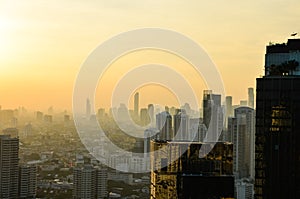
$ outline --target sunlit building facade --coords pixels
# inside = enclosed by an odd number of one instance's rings
[[[185,199],[208,198],[233,198],[234,196],[233,158],[232,157],[233,147],[231,143],[222,142],[212,143],[192,142],[192,143],[176,141],[167,141],[151,140],[151,149],[154,153],[151,157],[151,182],[150,199]]]

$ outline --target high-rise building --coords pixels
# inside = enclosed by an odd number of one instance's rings
[[[300,39],[289,39],[287,43],[283,44],[275,44],[267,46],[266,50],[265,71],[265,76],[261,78],[257,78],[256,99],[256,116],[255,169],[255,198],[259,199],[272,198],[299,198],[300,192],[300,143],[300,136],[299,132],[300,126],[300,68],[299,64],[300,60]]]
[[[248,88],[248,106],[252,108],[254,108],[254,89],[252,88]]]
[[[140,122],[142,126],[144,126],[148,125],[150,121],[150,117],[148,111],[148,109],[147,108],[143,108],[141,109],[140,110]]]
[[[73,198],[76,199],[102,199],[107,197],[107,169],[96,167],[91,166],[93,165],[85,165],[82,167],[78,167],[74,168],[73,175],[74,184],[73,185]]]
[[[156,127],[160,132],[161,133],[157,134],[156,138],[162,140],[170,140],[174,137],[172,129],[172,116],[168,113],[170,112],[165,111],[164,112],[158,113],[156,116]]]
[[[225,115],[225,125],[227,128],[228,121],[228,117],[232,117],[233,115],[232,99],[232,96],[226,96],[225,103],[226,114]]]
[[[179,109],[175,115],[173,116],[174,120],[174,136],[176,136],[176,140],[186,140],[186,141],[194,139],[193,138],[191,134],[190,136],[189,125],[189,116],[186,114],[185,109]]]
[[[218,139],[222,131],[223,127],[223,110],[221,106],[221,95],[216,94],[212,94],[212,90],[204,90],[203,95],[203,122],[206,126],[208,131],[206,138],[206,141],[218,141]]]
[[[150,119],[150,125],[151,127],[155,127],[155,123],[154,110],[154,105],[152,104],[148,104],[148,112]]]
[[[134,98],[134,117],[137,118],[139,117],[139,93],[137,93],[139,92],[135,93]]]
[[[37,167],[34,165],[23,165],[19,167],[19,198],[34,198],[36,197],[37,179],[37,175],[36,177],[37,171]]]
[[[191,142],[193,143],[178,141],[170,141],[151,140],[151,149],[154,153],[151,157],[151,183],[150,198],[155,199],[167,198],[178,199],[219,198],[234,198],[234,179],[232,171],[232,144],[223,142],[211,143]],[[177,156],[182,153],[182,154],[177,160]]]
[[[19,139],[14,137],[12,137],[9,135],[0,135],[0,198],[18,198],[19,178],[19,161],[18,157],[19,149]]]
[[[43,113],[39,111],[37,111],[36,114],[36,119],[40,121],[43,119]]]
[[[253,108],[247,107],[240,107],[234,110],[234,114],[235,118],[230,118],[230,122],[229,122],[231,126],[227,129],[231,131],[230,134],[232,135],[233,147],[234,172],[235,172],[237,179],[245,178],[249,178],[254,179],[254,146],[255,138],[254,140],[255,128],[255,112]]]

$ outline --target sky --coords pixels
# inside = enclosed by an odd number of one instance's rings
[[[0,104],[3,109],[16,108],[21,105],[34,110],[44,110],[51,106],[58,109],[64,109],[71,110],[74,83],[81,66],[93,50],[100,44],[115,35],[138,28],[155,27],[172,30],[187,36],[202,46],[218,68],[222,78],[226,95],[233,95],[233,101],[236,105],[240,100],[247,99],[247,87],[255,87],[255,79],[263,74],[265,47],[269,42],[286,42],[292,32],[300,32],[300,0],[264,0],[240,1],[236,0],[226,1],[221,0],[209,1],[193,0],[187,1],[119,0],[91,0],[87,1],[71,0],[58,1],[60,0],[44,1],[33,0],[21,1],[10,0],[8,1],[0,1]],[[111,93],[113,81],[117,81],[122,75],[119,71],[129,70],[132,65],[153,62],[173,65],[178,68],[183,67],[186,63],[163,52],[145,51],[122,57],[114,63],[106,82],[100,85],[95,100],[96,106],[110,106],[107,93]],[[141,106],[144,106],[152,100],[163,103],[177,104],[174,96],[168,89],[164,89],[170,95],[159,97],[158,93],[163,93],[163,88],[156,89],[146,86],[139,89],[141,98]],[[200,77],[198,86],[195,80],[194,82],[198,97],[202,96],[202,87],[203,83]],[[102,98],[102,104],[96,103]]]

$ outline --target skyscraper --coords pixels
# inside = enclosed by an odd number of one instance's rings
[[[174,137],[172,129],[172,116],[168,113],[170,112],[165,111],[164,112],[158,113],[156,116],[156,128],[160,131],[159,134],[157,134],[156,138],[162,140],[170,140]]]
[[[139,92],[135,93],[134,98],[134,117],[137,118],[139,117],[139,93],[137,93]]]
[[[248,106],[252,108],[254,108],[254,89],[252,88],[248,88]]]
[[[289,39],[287,43],[281,44],[270,45],[266,47],[265,72],[265,76],[261,78],[257,78],[256,99],[256,131],[255,154],[255,198],[259,199],[272,198],[299,198],[300,192],[300,136],[299,132],[300,126],[300,68],[299,64],[300,60],[300,39]]]
[[[184,109],[179,109],[175,115],[173,116],[174,120],[174,134],[177,138],[177,140],[191,140],[193,139],[191,135],[188,134],[190,134],[189,129],[189,117],[186,113]]]
[[[234,171],[238,179],[245,178],[250,178],[254,179],[254,145],[255,139],[254,141],[255,125],[255,113],[253,108],[247,107],[240,107],[235,109],[234,113],[235,119],[231,118],[230,124],[234,125],[228,129],[232,131],[230,133],[233,137],[233,149],[234,167]]]
[[[218,141],[219,135],[221,134],[223,127],[223,111],[221,105],[221,95],[216,94],[212,94],[212,90],[204,90],[203,95],[203,122],[206,126],[208,131],[206,139],[208,141]]]
[[[0,135],[0,198],[18,198],[19,178],[19,165],[18,161],[19,161],[18,157],[19,143],[19,139],[14,137],[14,138],[10,137],[10,135]]]

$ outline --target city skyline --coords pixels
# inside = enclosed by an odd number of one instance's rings
[[[96,46],[114,35],[130,30],[145,27],[159,27],[173,30],[186,35],[195,41],[205,49],[217,66],[223,79],[226,95],[234,96],[233,103],[237,104],[240,100],[247,99],[247,93],[244,88],[255,87],[255,78],[263,74],[263,49],[268,41],[283,43],[289,37],[291,33],[299,31],[294,29],[299,24],[297,20],[300,16],[297,10],[298,1],[293,0],[288,2],[278,1],[276,3],[267,1],[262,3],[258,1],[229,4],[225,2],[202,2],[192,1],[188,4],[179,2],[153,2],[147,1],[142,3],[135,1],[127,2],[123,1],[113,2],[102,1],[85,3],[81,2],[50,2],[38,3],[34,1],[23,3],[16,1],[1,1],[0,27],[1,51],[0,64],[1,77],[0,90],[1,94],[0,103],[3,107],[10,109],[22,106],[32,109],[45,109],[50,106],[71,110],[73,85],[80,67],[89,54]],[[118,68],[124,64],[124,70],[141,63],[156,60],[178,68],[182,68],[188,65],[174,56],[156,52],[138,52],[136,54],[125,56],[115,63]],[[107,78],[118,79],[122,71],[113,71],[114,73]],[[106,93],[112,87],[106,87],[102,93]],[[96,100],[102,97],[101,93],[96,95]],[[145,99],[151,98],[152,91]],[[201,90],[206,89],[198,85]],[[104,107],[108,104],[106,99]],[[163,96],[161,101],[167,97]],[[203,94],[199,92],[199,97]]]

